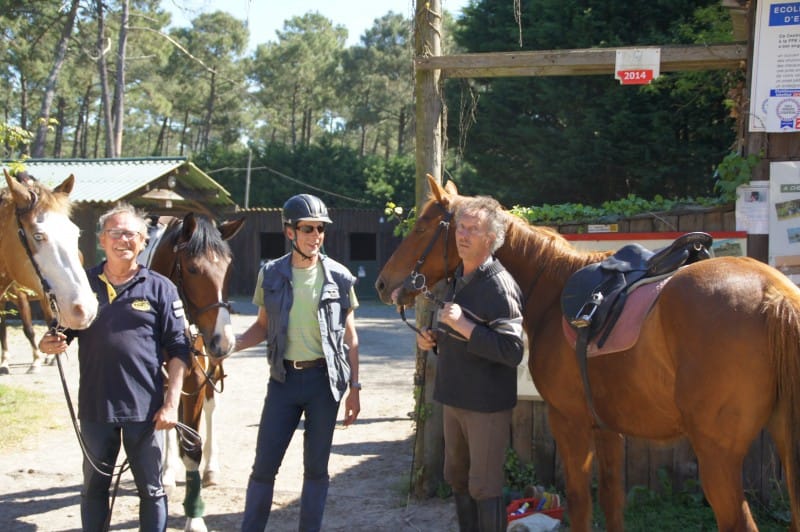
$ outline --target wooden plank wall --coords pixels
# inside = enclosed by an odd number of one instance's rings
[[[675,492],[692,488],[699,481],[696,458],[688,442],[684,438],[666,445],[628,437],[625,442],[624,477],[626,493],[636,486],[643,486],[656,491],[661,491],[663,487],[658,471],[664,471]],[[541,484],[563,490],[565,486],[563,472],[560,465],[556,448],[547,420],[546,406],[542,400],[525,400],[519,402],[514,411],[512,431],[512,444],[521,459],[534,464],[537,478]],[[731,209],[715,209],[693,210],[665,215],[642,216],[620,221],[619,232],[700,231],[735,231],[735,213]],[[768,433],[763,431],[752,445],[744,465],[743,476],[746,489],[758,495],[760,499],[767,502],[783,478],[780,462]],[[585,232],[585,225],[572,224],[556,227],[562,233]]]
[[[259,208],[243,210],[231,215],[228,219],[247,218],[244,227],[230,242],[234,257],[234,268],[229,287],[231,295],[244,296],[252,295],[261,261],[261,247],[260,234],[265,233],[279,233],[283,230],[279,208]],[[382,210],[374,209],[330,209],[330,216],[334,223],[326,229],[325,252],[334,259],[347,265],[350,254],[350,243],[349,234],[354,233],[374,233],[376,237],[378,265],[384,265],[401,240],[393,235],[394,223],[387,223],[384,219]],[[285,252],[289,251],[288,242],[285,242]]]

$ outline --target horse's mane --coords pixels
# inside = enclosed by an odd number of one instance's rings
[[[200,215],[195,213],[194,217],[196,224],[196,228],[191,237],[185,244],[185,250],[189,256],[211,255],[213,254],[227,257],[231,257],[231,250],[227,241],[223,240],[214,222],[204,215]],[[182,219],[176,219],[171,224],[170,230],[178,232],[182,225]]]
[[[579,250],[563,236],[554,229],[546,226],[535,226],[506,210],[507,225],[506,240],[505,246],[515,251],[511,256],[527,262],[534,261],[544,271],[550,272],[555,276],[562,274],[569,274],[590,263],[599,261],[608,254],[604,252],[588,252]]]
[[[28,189],[34,192],[37,198],[36,210],[58,212],[70,217],[72,208],[72,203],[67,194],[54,192],[40,182],[33,180],[28,180],[26,183]],[[0,193],[0,205],[13,205],[14,203],[10,190],[5,186]]]

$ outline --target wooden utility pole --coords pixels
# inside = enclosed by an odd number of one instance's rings
[[[443,483],[443,435],[441,405],[433,401],[433,389],[436,371],[436,357],[428,352],[417,349],[415,378],[416,404],[416,432],[413,469],[413,491],[416,497],[432,497]],[[417,209],[421,208],[429,194],[426,173],[441,181],[443,162],[442,126],[443,120],[443,98],[440,82],[441,73],[437,68],[416,72],[415,86],[416,104],[416,167],[415,198]],[[415,58],[441,56],[442,16],[441,0],[417,1],[414,22]],[[435,310],[425,298],[418,298],[416,309],[417,324],[426,328],[431,322],[431,315]]]

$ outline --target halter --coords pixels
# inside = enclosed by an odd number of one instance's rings
[[[38,202],[38,197],[33,190],[29,190],[31,200],[28,206],[24,208],[16,208],[15,213],[18,229],[18,236],[39,280],[49,305],[53,318],[50,327],[54,330],[58,325],[58,309],[55,295],[52,290],[51,285],[43,275],[34,257],[27,238],[21,218],[25,215],[33,211]]]
[[[446,210],[440,203],[435,203],[445,212],[441,220],[440,220],[436,231],[421,254],[412,271],[404,281],[403,286],[407,289],[420,292],[425,297],[433,302],[441,309],[445,303],[438,299],[431,291],[427,285],[426,276],[419,271],[439,238],[444,232],[443,247],[443,251],[445,274],[445,279],[450,283],[450,276],[447,270],[448,260],[448,240],[451,220],[453,216],[453,211]],[[421,330],[407,321],[405,314],[405,305],[399,305],[399,310],[402,320],[413,330],[420,335],[422,334]]]
[[[186,248],[186,242],[182,242],[174,245],[173,250],[175,257],[172,270],[169,277],[173,282],[178,290],[179,296],[187,308],[190,306],[195,309],[195,320],[206,312],[216,308],[224,308],[231,312],[232,308],[230,302],[226,301],[217,301],[203,307],[199,307],[193,303],[187,294],[182,283],[182,271],[178,254],[181,251]],[[224,390],[224,373],[219,380],[220,385],[217,387],[213,374],[211,374],[203,368],[199,367],[204,376],[205,380],[204,384],[198,387],[198,391],[190,395],[198,395],[206,384],[211,385],[215,392],[220,393]],[[194,325],[190,325],[188,333],[192,347],[191,350],[195,358],[207,355],[194,347],[195,341],[201,334]]]

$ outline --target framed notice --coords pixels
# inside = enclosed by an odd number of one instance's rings
[[[769,245],[769,264],[777,268],[789,277],[795,284],[800,284],[800,163],[789,161],[771,163],[770,168]]]
[[[750,119],[749,130],[753,132],[768,132],[775,133],[800,131],[800,1],[796,2],[759,1],[756,6],[756,18],[754,35],[753,64],[750,101]]]

